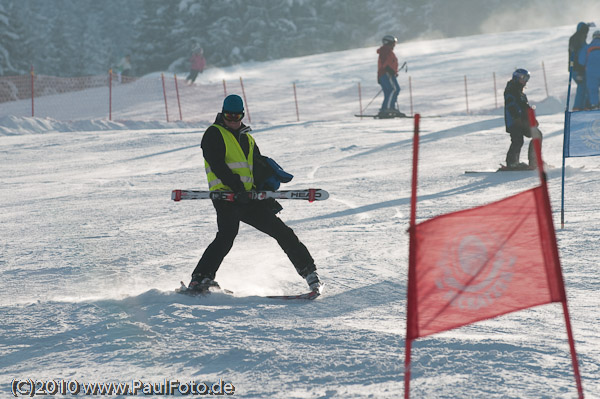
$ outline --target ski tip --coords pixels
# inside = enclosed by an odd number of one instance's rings
[[[308,198],[309,202],[313,202],[316,200],[326,200],[329,198],[329,194],[326,190],[320,189],[308,189],[309,193],[309,194]]]
[[[173,190],[171,194],[171,199],[174,201],[181,201],[182,194],[182,190],[178,189],[174,190]]]

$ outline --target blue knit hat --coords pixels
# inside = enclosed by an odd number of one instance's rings
[[[237,95],[229,95],[224,99],[223,105],[222,112],[235,113],[244,113],[244,107],[243,102],[241,97]]]

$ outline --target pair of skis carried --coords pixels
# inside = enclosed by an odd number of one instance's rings
[[[309,202],[326,200],[330,196],[327,191],[320,189],[305,189],[301,190],[264,191],[252,191],[246,192],[251,200],[265,200],[270,198],[277,199],[309,200]],[[203,199],[234,201],[235,193],[228,191],[211,191],[189,190],[172,190],[171,199],[175,201]]]
[[[277,199],[306,200],[310,202],[317,201],[322,201],[329,198],[329,194],[326,190],[318,189],[305,189],[301,190],[263,191],[249,191],[247,194],[251,200],[265,200],[270,198]],[[172,191],[171,196],[172,201],[207,199],[229,201],[231,202],[235,200],[235,193],[227,191],[209,191],[176,189]],[[206,290],[191,290],[181,281],[181,287],[175,290],[178,293],[193,296],[202,296],[210,294],[212,292],[219,292],[227,294],[233,294],[232,291],[216,287]],[[286,300],[312,300],[317,298],[320,294],[320,290],[314,290],[309,292],[298,295],[267,296],[266,298]]]

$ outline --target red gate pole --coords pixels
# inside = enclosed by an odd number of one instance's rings
[[[251,123],[251,118],[249,110],[248,103],[246,98],[245,91],[242,78],[240,75],[240,83],[242,91],[245,107],[246,115],[247,113],[249,123]]]
[[[180,121],[182,121],[182,114],[180,101],[180,97],[178,89],[178,84],[176,74],[174,74],[174,78],[176,91],[178,105],[180,118]]]
[[[296,109],[297,119],[298,123],[299,121],[299,115],[298,102],[297,100],[296,85],[294,81],[293,86],[294,96]]]
[[[31,81],[31,116],[34,117],[34,68],[32,64],[31,67],[30,71]]]
[[[417,183],[418,171],[419,138],[420,120],[420,114],[415,114],[414,119],[413,150],[413,161],[411,191],[409,233],[409,259],[408,274],[406,327],[405,348],[404,377],[404,398],[409,399],[410,395],[411,363],[411,352],[414,335],[412,328],[413,324],[416,320],[415,316],[417,292],[416,281],[416,253],[417,249],[416,230]]]
[[[112,69],[109,69],[109,79],[108,83],[109,87],[109,121],[112,121]]]
[[[469,110],[468,95],[467,81],[467,77],[468,76],[464,75],[464,82],[465,90],[466,106],[466,110],[467,114],[469,114]]]
[[[359,112],[361,120],[363,119],[363,115],[362,100],[361,88],[361,84],[362,83],[358,82],[358,89],[360,113]]]
[[[167,100],[165,84],[164,75],[162,72],[161,75],[163,91],[165,106],[166,117],[166,121],[169,122],[168,108],[167,104]]]

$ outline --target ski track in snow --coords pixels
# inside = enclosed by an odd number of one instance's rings
[[[311,251],[326,285],[318,300],[301,302],[272,300],[263,296],[305,292],[306,286],[274,241],[245,225],[216,277],[221,285],[234,291],[234,295],[216,294],[196,299],[174,293],[181,280],[187,281],[200,255],[216,234],[216,218],[210,201],[170,201],[172,188],[206,188],[200,140],[213,115],[194,122],[104,121],[101,111],[88,120],[61,122],[44,118],[0,117],[0,221],[3,232],[0,287],[0,396],[8,398],[13,378],[77,380],[81,382],[158,382],[169,379],[215,382],[221,378],[236,386],[235,398],[395,398],[402,397],[411,174],[413,119],[363,120],[353,117],[357,106],[353,90],[344,106],[322,107],[322,101],[338,102],[338,92],[325,93],[316,89],[350,78],[372,79],[376,61],[375,47],[302,58],[300,64],[313,79],[298,85],[314,101],[300,109],[303,122],[289,122],[289,115],[263,111],[278,104],[278,93],[268,82],[287,82],[299,60],[253,63],[205,73],[204,80],[249,74],[248,86],[265,84],[262,100],[253,99],[253,134],[264,154],[271,156],[296,178],[284,189],[316,187],[330,191],[328,202],[284,201],[281,215]],[[544,149],[555,227],[560,228],[561,152],[567,78],[565,74],[566,44],[575,27],[398,44],[396,51],[400,59],[408,58],[415,85],[415,110],[440,118],[422,118],[417,216],[419,222],[438,215],[488,203],[538,185],[537,173],[464,175],[465,170],[495,170],[504,157],[509,144],[501,111],[489,107],[489,81],[470,81],[472,114],[464,113],[464,100],[449,84],[477,65],[483,75],[496,70],[502,86],[516,65],[536,70],[543,59],[553,96],[546,100],[542,73],[534,73],[527,90],[530,101],[537,104]],[[413,398],[574,398],[576,392],[561,306],[552,304],[509,314],[413,342],[411,393]],[[600,190],[600,158],[568,158],[566,173],[566,225],[557,235],[586,398],[600,398],[600,280],[598,276],[600,221],[597,194]],[[405,111],[408,101],[405,76],[401,75],[400,107]],[[145,102],[128,110],[135,120],[150,111]],[[77,110],[80,97],[64,95],[61,99]],[[348,71],[348,76],[327,75],[338,66]],[[220,99],[201,108],[218,111]],[[503,43],[498,50],[489,43]]]

